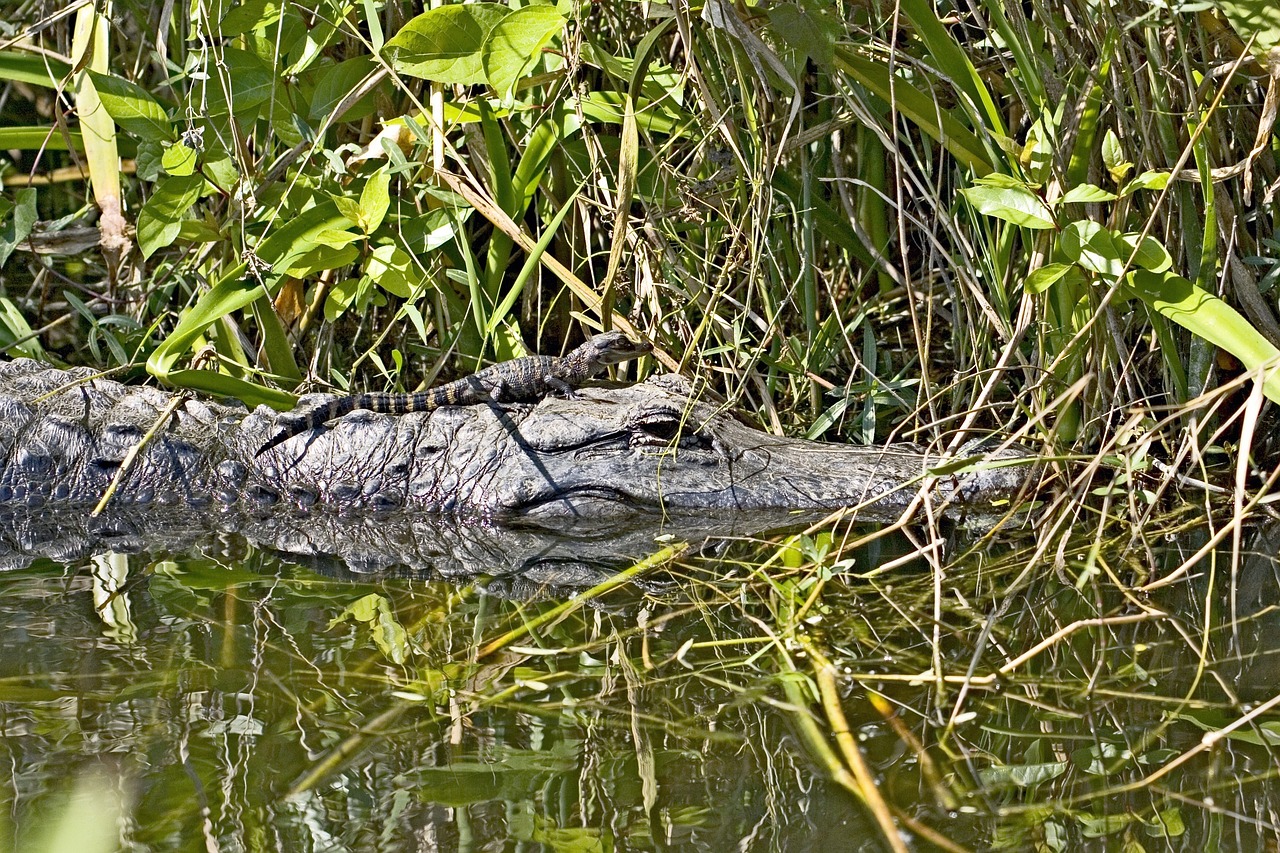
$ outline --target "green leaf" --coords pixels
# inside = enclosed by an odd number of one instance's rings
[[[22,312],[18,308],[8,297],[0,296],[0,348],[10,356],[17,355],[37,359],[43,359],[45,355],[38,336],[34,334]],[[17,344],[17,340],[23,340],[22,344]]]
[[[1104,202],[1116,200],[1118,196],[1092,184],[1083,184],[1072,188],[1059,201],[1063,204],[1089,202]]]
[[[1161,314],[1209,342],[1231,353],[1250,371],[1270,366],[1264,378],[1263,391],[1272,401],[1280,402],[1280,352],[1237,311],[1215,295],[1199,288],[1187,279],[1172,273],[1157,273],[1145,270],[1136,270],[1127,277],[1126,283],[1137,296]]]
[[[169,177],[157,184],[153,193],[140,211],[137,222],[137,239],[144,258],[149,258],[154,252],[171,244],[179,235],[181,222],[198,200],[204,182],[202,177],[195,175]]]
[[[1025,279],[1024,288],[1028,293],[1037,294],[1046,290],[1056,282],[1074,271],[1078,276],[1078,269],[1072,264],[1050,263],[1034,271]]]
[[[1118,137],[1113,130],[1109,129],[1104,136],[1102,151],[1103,162],[1113,180],[1118,184],[1122,183],[1127,174],[1133,167],[1133,163],[1124,160],[1124,154]]]
[[[1159,241],[1150,236],[1142,237],[1137,233],[1128,233],[1121,236],[1121,240],[1128,249],[1133,258],[1132,263],[1136,266],[1158,274],[1164,272],[1172,268],[1172,259],[1167,250]]]
[[[381,288],[401,298],[410,298],[416,287],[422,283],[423,277],[412,257],[394,245],[386,245],[375,248],[366,262],[365,270],[369,278]]]
[[[334,195],[330,196],[334,204],[344,217],[349,220],[350,224],[359,226],[361,214],[359,203],[352,199],[343,196]]]
[[[65,135],[56,128],[39,126],[0,127],[0,149],[33,150],[67,150],[67,138],[70,137],[71,145],[77,150],[83,150],[82,134],[77,130]]]
[[[802,56],[812,58],[817,65],[827,67],[833,63],[835,42],[845,33],[843,27],[833,15],[788,4],[772,5],[767,11],[770,29],[782,42]]]
[[[3,218],[3,225],[0,229],[0,266],[3,266],[13,252],[30,234],[38,218],[36,189],[32,187],[17,189],[14,193],[12,202],[0,197],[0,202],[6,206],[0,213]]]
[[[1080,220],[1069,224],[1063,231],[1058,242],[1058,247],[1065,257],[1086,269],[1114,280],[1120,276],[1131,251],[1115,233],[1092,221]]]
[[[1252,52],[1265,62],[1275,62],[1274,58],[1267,56],[1280,47],[1280,7],[1272,0],[1215,0],[1213,5],[1217,6],[1226,17],[1243,43],[1252,40]]]
[[[308,117],[313,120],[327,117],[347,96],[364,82],[366,77],[378,67],[370,56],[358,56],[320,71],[308,108]],[[334,121],[341,119],[351,121],[361,118],[373,110],[374,92],[371,91],[349,107],[345,114],[332,116]]]
[[[169,141],[173,138],[172,128],[164,110],[145,89],[118,77],[98,73],[90,70],[86,72],[92,81],[104,108],[119,127],[141,139]]]
[[[371,234],[380,226],[388,210],[390,201],[389,192],[390,175],[385,167],[375,173],[368,179],[360,197],[357,222],[365,234]]]
[[[53,59],[47,54],[38,55],[27,53],[0,51],[0,80],[14,82],[18,82],[50,88],[57,88],[71,73],[71,67],[68,63]]]
[[[260,106],[271,99],[273,88],[278,84],[273,69],[253,53],[240,49],[227,47],[220,50],[218,67],[214,67],[211,61],[207,71],[210,75],[208,115],[219,118],[234,115],[240,120],[248,120],[256,117]]]
[[[858,56],[848,45],[837,44],[833,53],[836,68],[852,77],[887,103],[893,104],[897,111],[946,148],[953,157],[979,175],[986,175],[994,170],[985,146],[964,123],[939,107],[935,99],[900,77],[895,77],[887,64]]]
[[[358,248],[354,246],[334,247],[326,245],[317,245],[306,253],[292,260],[286,271],[288,275],[300,278],[304,278],[320,271],[341,268],[356,261],[360,253]]]
[[[234,37],[266,27],[280,20],[280,6],[276,0],[245,0],[232,5],[230,9],[223,17],[218,29],[220,35],[225,38]]]
[[[369,280],[367,276],[357,279],[346,279],[331,286],[325,302],[324,313],[326,321],[330,323],[336,322],[352,304],[364,298],[369,288]]]
[[[165,149],[161,160],[164,170],[170,175],[178,177],[193,175],[197,162],[197,152],[179,141]]]
[[[291,266],[294,260],[312,249],[319,241],[318,236],[333,230],[342,230],[349,224],[348,220],[338,212],[335,205],[328,201],[324,201],[289,220],[269,233],[254,249],[259,258],[272,264],[274,272],[279,273]]]
[[[535,6],[514,10],[494,26],[483,46],[482,61],[487,80],[496,93],[504,99],[509,97],[517,81],[531,69],[541,57],[542,49],[564,28],[565,18],[552,6]]]
[[[476,3],[464,5],[450,5],[431,10],[410,20],[384,47],[384,55],[396,70],[402,74],[443,83],[472,84],[485,82],[485,74],[482,52],[491,31],[512,12],[506,7],[495,3]]]
[[[1121,195],[1128,195],[1139,189],[1163,190],[1168,184],[1172,177],[1170,172],[1149,170],[1144,172],[1125,185],[1121,191]]]
[[[981,213],[1017,225],[1033,229],[1049,229],[1055,227],[1051,214],[1039,197],[1024,187],[1006,187],[976,186],[960,190],[962,195]]]
[[[147,368],[152,375],[168,384],[219,396],[238,398],[250,406],[264,403],[282,410],[293,408],[296,403],[294,395],[207,370],[175,370],[178,359],[194,345],[211,325],[229,314],[265,297],[263,288],[255,281],[243,278],[245,267],[243,263],[236,266],[202,296],[148,359]]]

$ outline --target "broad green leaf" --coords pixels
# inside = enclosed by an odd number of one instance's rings
[[[1280,351],[1265,338],[1237,311],[1215,295],[1199,288],[1187,279],[1172,273],[1157,273],[1145,270],[1136,270],[1127,277],[1126,283],[1137,296],[1164,316],[1202,338],[1234,355],[1249,371],[1268,367],[1263,387],[1264,392],[1272,401],[1280,402]]]
[[[208,114],[224,120],[226,116],[233,115],[242,121],[256,117],[260,106],[271,99],[273,88],[278,84],[274,69],[250,51],[227,47],[220,50],[217,64],[211,59],[206,70],[210,77]]]
[[[360,207],[357,201],[343,196],[335,195],[330,196],[333,203],[345,218],[353,225],[360,226]]]
[[[421,284],[423,277],[418,266],[407,253],[393,245],[384,245],[376,248],[370,255],[365,267],[368,277],[381,288],[401,298],[410,298],[416,287]]]
[[[1029,190],[1021,187],[1002,187],[976,186],[960,190],[961,194],[982,214],[994,217],[1016,225],[1033,229],[1049,229],[1055,227],[1051,214],[1040,198]]]
[[[1254,54],[1265,61],[1275,62],[1268,55],[1280,47],[1280,6],[1272,0],[1215,0],[1214,4],[1228,20],[1242,41],[1248,42],[1252,39],[1252,50]]]
[[[290,276],[304,278],[321,271],[344,267],[356,261],[360,253],[356,246],[333,247],[326,245],[317,245],[306,253],[292,260],[286,272]]]
[[[368,276],[357,279],[346,279],[332,285],[326,297],[324,312],[326,321],[332,323],[337,321],[351,305],[364,298],[370,287]]]
[[[1069,260],[1091,271],[1115,280],[1121,275],[1131,250],[1115,233],[1093,221],[1081,220],[1069,224],[1059,237],[1058,248]]]
[[[410,20],[384,47],[384,55],[396,70],[402,74],[443,83],[472,84],[484,82],[485,76],[482,52],[491,31],[512,12],[506,7],[495,3],[476,3],[464,5],[449,5],[428,11]]]
[[[225,38],[234,37],[266,27],[279,21],[281,12],[280,4],[275,0],[246,0],[235,3],[223,17],[218,27],[219,34]]]
[[[318,244],[338,248],[345,246],[357,241],[364,239],[363,235],[347,230],[329,229],[315,235],[313,239]]]
[[[1109,129],[1104,136],[1102,151],[1103,162],[1115,184],[1121,184],[1129,172],[1133,167],[1133,163],[1124,160],[1124,154],[1118,137],[1113,130]]]
[[[254,249],[259,258],[272,264],[273,272],[283,272],[292,264],[294,259],[309,251],[320,242],[319,235],[335,230],[344,230],[350,222],[339,212],[334,204],[326,200],[298,215],[271,231]]]
[[[1024,288],[1028,293],[1037,294],[1046,290],[1053,284],[1069,274],[1078,270],[1073,264],[1051,263],[1036,270],[1027,277],[1024,283]]]
[[[111,75],[88,71],[103,107],[119,127],[141,139],[169,141],[173,138],[172,127],[164,110],[146,90],[135,84]]]
[[[28,237],[38,218],[36,188],[28,187],[15,190],[12,202],[0,196],[0,202],[7,207],[0,211],[0,266],[4,264],[19,244]]]
[[[1169,270],[1172,266],[1172,259],[1167,250],[1159,241],[1152,237],[1148,236],[1139,240],[1141,235],[1136,233],[1122,234],[1121,239],[1133,257],[1133,265],[1158,274]]]
[[[495,25],[484,44],[482,52],[483,67],[489,84],[502,99],[509,97],[517,81],[529,71],[541,57],[541,50],[564,28],[565,18],[552,6],[534,5],[515,10]]]
[[[193,175],[197,162],[197,152],[179,141],[165,149],[162,158],[162,166],[169,175],[179,177]]]
[[[835,42],[844,34],[843,26],[833,15],[821,13],[792,4],[779,4],[768,7],[769,28],[785,45],[803,57],[812,58],[817,65],[828,68],[833,62]]]
[[[382,168],[369,177],[362,191],[358,207],[357,222],[365,234],[371,234],[380,226],[389,208],[390,200],[388,191],[390,179],[390,175],[386,168]]]
[[[372,73],[379,67],[370,56],[358,56],[316,72],[319,76],[310,100],[308,115],[310,119],[316,120],[328,117],[336,107]],[[333,116],[333,120],[355,121],[372,111],[376,88],[354,104],[341,116]]]
[[[1095,202],[1104,202],[1116,200],[1118,196],[1092,184],[1083,184],[1072,188],[1060,200],[1061,204]]]
[[[1121,195],[1127,195],[1140,189],[1163,190],[1168,184],[1171,179],[1171,173],[1164,171],[1147,170],[1125,185],[1121,191]]]
[[[204,153],[204,159],[202,173],[213,185],[225,192],[231,192],[236,186],[240,178],[240,173],[235,161],[229,156],[223,155],[219,152],[207,149]]]
[[[169,177],[157,184],[154,191],[141,210],[137,222],[137,239],[144,258],[150,257],[154,252],[171,244],[179,235],[182,221],[198,200],[204,182],[202,177],[195,175]]]

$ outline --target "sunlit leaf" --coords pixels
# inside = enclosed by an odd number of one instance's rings
[[[390,173],[384,168],[374,173],[368,180],[363,188],[357,210],[357,223],[366,234],[370,234],[380,226],[388,210],[390,202],[388,191],[390,180]]]
[[[384,54],[399,73],[443,83],[470,84],[485,82],[485,75],[482,52],[490,33],[512,10],[496,3],[475,3],[464,5],[449,5],[430,10],[410,20],[384,47]]]
[[[1136,295],[1166,317],[1213,344],[1231,353],[1249,370],[1271,367],[1263,386],[1264,393],[1273,401],[1280,402],[1280,372],[1274,368],[1280,364],[1280,352],[1238,312],[1217,296],[1201,289],[1187,279],[1172,273],[1157,273],[1138,269],[1128,276],[1126,282]]]
[[[1056,227],[1051,214],[1039,197],[1028,189],[1014,186],[1004,187],[976,186],[960,190],[962,194],[980,213],[1024,227],[1035,229],[1047,229]]]
[[[103,107],[120,128],[143,139],[168,140],[173,138],[172,128],[164,110],[146,90],[133,83],[111,75],[88,71],[88,76],[93,82]]]
[[[1113,279],[1121,275],[1131,251],[1118,235],[1101,225],[1092,221],[1080,220],[1069,224],[1064,228],[1058,242],[1058,248],[1066,258],[1088,270]]]
[[[162,166],[169,175],[179,177],[193,175],[197,162],[197,152],[179,141],[165,149],[162,158]]]
[[[1036,294],[1042,292],[1067,275],[1078,272],[1077,268],[1070,264],[1052,263],[1044,266],[1031,273],[1024,282],[1024,287],[1028,293]]]
[[[1103,202],[1115,200],[1117,195],[1091,184],[1082,184],[1071,189],[1060,199],[1061,203]]]
[[[516,82],[532,68],[541,57],[542,50],[564,27],[565,19],[554,6],[530,5],[513,11],[496,24],[485,41],[482,52],[483,67],[490,86],[502,97],[508,97]]]

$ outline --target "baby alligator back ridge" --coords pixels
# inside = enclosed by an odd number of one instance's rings
[[[293,437],[357,410],[394,415],[432,411],[445,406],[474,405],[485,403],[505,404],[534,402],[553,392],[566,397],[573,397],[577,388],[610,366],[641,357],[652,350],[649,344],[631,340],[621,332],[612,331],[596,335],[562,357],[535,355],[498,363],[459,380],[420,392],[407,394],[365,393],[335,398],[309,410],[291,412],[279,417],[277,433],[258,451],[260,455]]]

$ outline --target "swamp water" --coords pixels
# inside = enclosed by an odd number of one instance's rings
[[[687,552],[678,546],[702,529],[597,531],[564,542],[540,532],[411,526],[383,536],[366,526],[337,538],[355,544],[342,560],[293,543],[289,555],[192,524],[157,530],[127,518],[97,523],[42,517],[5,518],[0,588],[0,729],[3,733],[0,850],[408,851],[413,850],[885,850],[884,838],[851,787],[846,751],[855,740],[895,814],[956,847],[937,847],[918,831],[903,834],[912,849],[1275,850],[1280,836],[1280,578],[1275,559],[1280,530],[1250,525],[1210,547],[1211,528],[1189,513],[1144,540],[1126,531],[1051,544],[1016,526],[976,544],[969,533],[900,532],[856,543],[871,531],[837,525],[803,537],[736,537]],[[410,570],[383,565],[412,551]],[[628,549],[647,561],[617,560]]]

